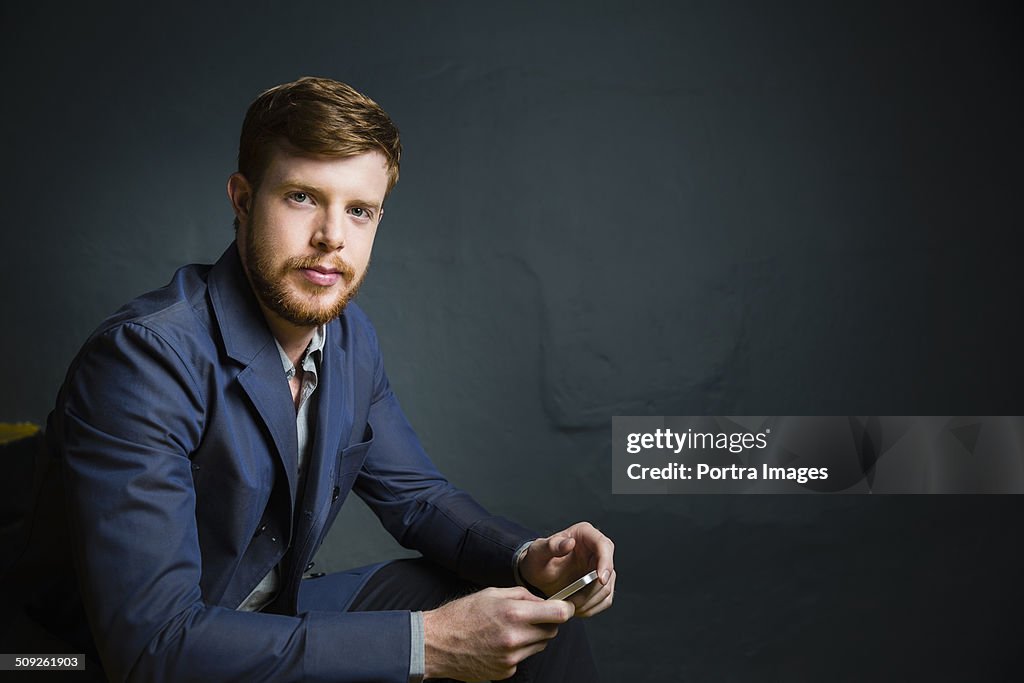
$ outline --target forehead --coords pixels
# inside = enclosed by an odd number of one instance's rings
[[[361,198],[383,200],[388,184],[387,160],[381,152],[373,150],[352,156],[342,157],[300,153],[286,148],[282,145],[273,145],[270,151],[266,168],[260,183],[260,189],[275,190],[290,186],[299,186],[339,195],[355,195]]]

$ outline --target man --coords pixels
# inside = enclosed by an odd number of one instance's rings
[[[612,542],[586,522],[545,538],[488,512],[445,480],[426,457],[387,382],[374,329],[352,300],[366,272],[386,198],[398,179],[401,148],[397,130],[378,105],[346,85],[325,79],[305,78],[263,92],[246,114],[240,141],[239,169],[227,182],[236,220],[236,240],[214,266],[186,266],[163,288],[132,301],[98,328],[72,364],[47,428],[48,447],[60,466],[78,593],[49,582],[48,599],[30,605],[31,614],[73,640],[76,609],[55,616],[55,595],[79,599],[105,674],[113,680],[404,681],[428,678],[547,680],[595,680],[589,651],[573,617],[593,616],[611,605],[615,581]],[[312,558],[350,490],[358,493],[400,543],[427,557],[311,578]],[[595,568],[600,580],[570,601],[545,601],[526,588],[548,596]]]

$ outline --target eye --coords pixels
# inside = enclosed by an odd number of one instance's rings
[[[309,203],[311,199],[307,193],[303,192],[291,192],[286,196],[291,200],[295,202],[300,204],[304,204]]]
[[[372,219],[372,214],[368,209],[361,207],[353,207],[348,210],[355,217],[361,219]]]

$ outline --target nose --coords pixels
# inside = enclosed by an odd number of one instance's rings
[[[312,240],[313,244],[318,250],[328,252],[344,248],[346,227],[344,217],[344,212],[329,208],[320,215],[318,225]]]

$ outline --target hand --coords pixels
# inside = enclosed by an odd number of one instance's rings
[[[545,601],[521,587],[509,588],[488,588],[424,613],[425,667],[426,678],[451,678],[464,681],[501,680],[513,676],[522,660],[544,649],[548,641],[557,634],[557,626],[573,617],[573,605],[565,601]]]
[[[528,583],[550,596],[570,583],[593,570],[598,570],[598,582],[568,598],[576,607],[576,616],[587,617],[594,616],[612,605],[616,575],[613,562],[614,545],[611,540],[588,522],[580,522],[549,537],[536,539],[529,547],[519,564],[520,575]]]

